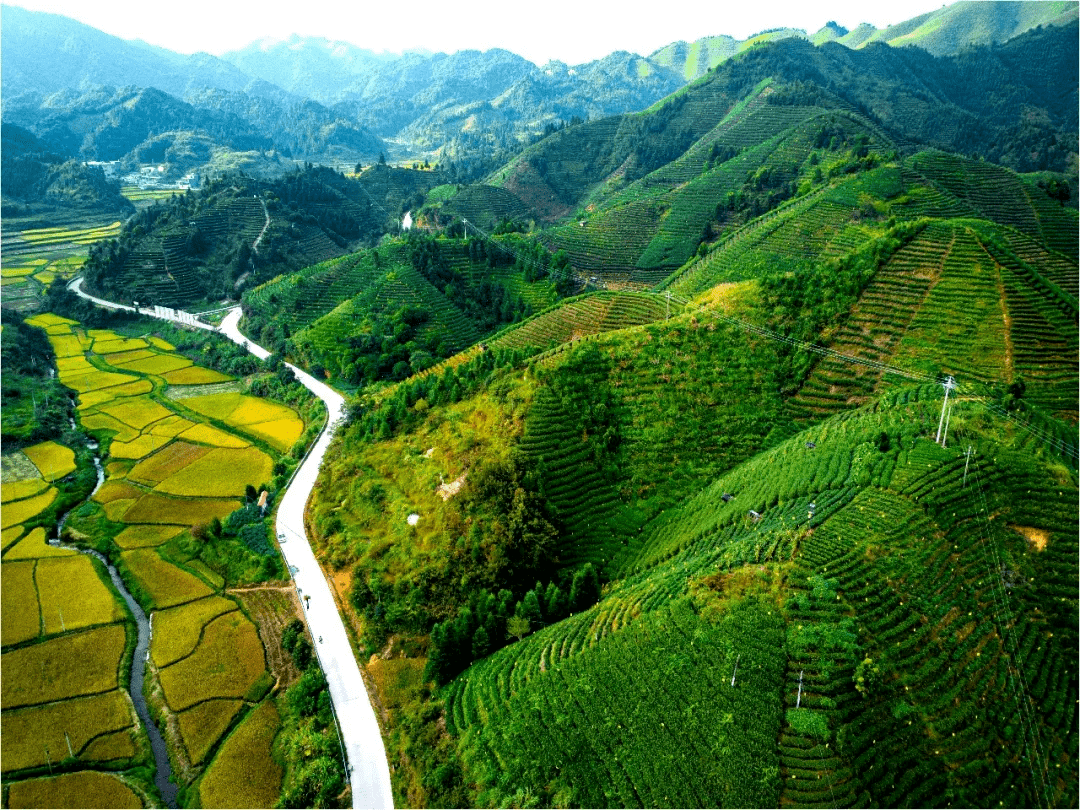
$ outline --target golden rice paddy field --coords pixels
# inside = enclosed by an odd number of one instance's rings
[[[11,784],[7,806],[26,808],[139,808],[143,806],[142,800],[119,776],[94,771],[82,771],[53,777],[33,779]]]
[[[244,720],[228,738],[209,767],[200,785],[200,796],[203,807],[267,807],[275,803],[281,788],[282,769],[273,759],[271,752],[274,739],[280,726],[280,718],[273,702],[267,701],[250,714]]]
[[[259,486],[273,477],[273,450],[288,450],[304,430],[302,420],[289,408],[232,391],[176,401],[159,396],[168,386],[239,385],[229,377],[191,364],[160,338],[128,338],[106,330],[84,330],[77,322],[41,314],[28,321],[44,329],[57,353],[59,380],[78,393],[81,426],[98,437],[105,455],[106,481],[91,501],[108,519],[124,526],[114,537],[121,571],[152,612],[151,664],[179,733],[172,742],[183,746],[189,762],[214,774],[200,783],[204,804],[219,796],[228,805],[272,806],[280,790],[281,771],[268,752],[281,722],[272,701],[263,699],[273,682],[258,630],[235,599],[224,594],[225,580],[199,560],[180,565],[162,548],[197,524],[224,518],[241,504],[246,485]],[[47,545],[45,529],[23,526],[51,504],[75,464],[74,452],[53,442],[3,457],[2,667],[3,773],[16,775],[8,794],[10,806],[139,806],[140,798],[120,778],[85,770],[49,779],[17,777],[53,755],[66,756],[68,739],[81,762],[124,764],[134,756],[136,732],[126,693],[118,688],[125,641],[125,611],[90,558]]]

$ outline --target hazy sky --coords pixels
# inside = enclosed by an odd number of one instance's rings
[[[218,55],[265,37],[284,38],[294,33],[344,41],[372,50],[398,52],[411,49],[451,52],[464,49],[506,48],[540,64],[554,58],[574,65],[601,57],[617,49],[646,55],[674,41],[726,34],[742,39],[766,29],[787,26],[814,32],[831,19],[850,29],[865,21],[880,28],[944,6],[940,0],[805,0],[653,0],[649,2],[602,0],[408,0],[404,2],[368,2],[364,0],[242,0],[184,0],[178,4],[146,0],[15,0],[14,6],[62,14],[124,39],[138,39],[183,53],[203,51]]]

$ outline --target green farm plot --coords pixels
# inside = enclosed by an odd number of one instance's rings
[[[132,726],[133,712],[129,697],[121,690],[113,690],[102,694],[76,698],[12,711],[5,711],[0,717],[0,724],[5,741],[2,754],[2,768],[5,773],[48,764],[50,755],[54,762],[66,758],[69,742],[73,752],[81,759],[90,759],[83,754],[94,737],[128,729]],[[125,735],[128,743],[126,756],[134,756],[135,749],[129,733]]]
[[[196,576],[166,561],[152,548],[140,548],[122,552],[121,558],[125,566],[151,600],[155,609],[162,609],[199,599],[212,593],[212,589]]]
[[[199,791],[202,804],[207,807],[265,807],[274,804],[280,794],[283,772],[281,767],[272,755],[272,746],[280,724],[280,719],[274,701],[263,702],[240,724],[223,745],[200,783]]]
[[[34,808],[139,808],[144,805],[138,795],[117,776],[96,771],[81,771],[48,778],[41,778],[21,781],[11,785],[8,800],[11,807]]]
[[[618,293],[603,292],[590,294],[566,301],[498,334],[487,343],[491,348],[548,348],[598,333],[631,327],[665,319],[682,311],[681,304],[668,302],[662,297],[645,293]]]
[[[204,627],[202,637],[197,647],[191,654],[175,663],[160,670],[159,677],[169,705],[176,711],[181,711],[210,698],[242,698],[267,677],[264,652],[255,626],[238,610],[214,618]]]
[[[66,635],[4,653],[2,659],[4,677],[0,690],[5,710],[113,690],[118,686],[118,670],[126,635],[124,625],[115,624]],[[73,667],[71,661],[81,661],[85,666]]]
[[[760,776],[779,770],[775,742],[783,719],[776,697],[784,678],[783,623],[778,611],[752,603],[713,619],[699,620],[687,599],[673,602],[571,656],[550,660],[510,690],[507,671],[532,655],[518,644],[494,655],[462,676],[464,689],[451,691],[447,715],[465,719],[465,725],[457,728],[469,778],[477,780],[491,798],[512,793],[515,785],[543,785],[546,794],[582,806],[777,806],[779,795],[778,782]],[[539,651],[559,629],[553,628],[522,642]],[[728,685],[738,660],[740,689]],[[672,662],[662,669],[651,664],[656,659]],[[748,757],[756,765],[752,771],[744,767]]]

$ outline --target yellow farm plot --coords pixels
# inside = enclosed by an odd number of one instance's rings
[[[211,699],[195,705],[177,715],[181,736],[192,763],[201,764],[214,744],[228,728],[233,719],[245,703],[238,699]],[[240,807],[246,805],[207,805],[207,806]],[[252,807],[265,806],[260,804],[253,804]]]
[[[171,385],[191,385],[210,384],[233,381],[234,377],[196,365],[191,365],[187,367],[163,373],[164,379]]]
[[[125,338],[108,331],[103,334],[94,334],[100,330],[92,330],[90,334],[94,338],[93,351],[100,355],[107,355],[148,348],[148,343],[140,338]]]
[[[55,353],[58,358],[63,358],[82,355],[83,349],[78,338],[70,334],[60,334],[50,336],[50,342],[51,342]]]
[[[77,552],[67,549],[51,546],[46,543],[46,531],[38,526],[4,553],[3,557],[4,561],[37,559],[51,557],[67,557],[76,556]]]
[[[53,441],[48,441],[24,449],[24,453],[36,466],[45,480],[51,482],[60,479],[74,471],[76,467],[74,450]]]
[[[96,771],[81,771],[53,777],[16,782],[10,786],[9,806],[24,808],[140,808],[144,805],[138,795],[116,776]]]
[[[114,538],[114,542],[122,549],[127,550],[161,545],[185,530],[180,526],[135,524],[127,526]]]
[[[100,406],[98,410],[113,417],[127,425],[140,431],[152,423],[173,415],[174,413],[147,396],[128,397],[110,404]]]
[[[189,527],[199,523],[209,522],[215,517],[223,519],[240,506],[239,500],[232,499],[196,498],[182,499],[151,493],[139,499],[116,519],[129,524],[143,523],[148,524],[168,524]]]
[[[106,363],[116,366],[121,364],[158,356],[158,353],[148,349],[137,349],[126,351],[109,354],[102,356]]]
[[[37,563],[33,560],[10,562],[4,561],[0,568],[0,642],[4,646],[25,642],[38,637],[40,633],[40,610],[34,582],[34,570]]]
[[[36,266],[13,266],[0,268],[0,278],[8,279],[9,278],[19,278],[33,275],[41,269]]]
[[[97,735],[117,732],[132,728],[132,711],[129,698],[120,690],[12,711],[7,711],[0,715],[0,735],[5,741],[1,752],[3,772],[46,765],[50,760],[55,761],[67,756],[67,745],[69,740],[73,753],[85,760],[84,750]],[[127,757],[134,756],[135,750],[129,731],[125,736],[127,740]]]
[[[50,506],[59,492],[55,488],[50,487],[45,491],[33,497],[4,504],[0,514],[0,528],[6,529],[12,526],[23,523],[37,516]]]
[[[210,698],[243,698],[266,674],[264,651],[254,624],[239,611],[233,611],[212,620],[205,626],[200,643],[190,655],[171,665],[160,670],[160,680],[168,705],[176,711],[181,711]]]
[[[265,701],[246,718],[229,737],[221,748],[200,784],[199,788],[202,807],[267,807],[276,803],[281,789],[282,768],[274,759],[271,752],[274,739],[281,723],[275,704],[271,701]]]
[[[0,687],[0,701],[7,710],[117,689],[118,684],[118,670],[125,644],[126,634],[123,624],[115,624],[63,636],[5,653],[0,658],[0,666],[4,674]],[[72,666],[72,662],[80,662],[80,666]]]
[[[157,491],[168,494],[183,496],[223,497],[244,495],[247,484],[254,486],[269,481],[272,475],[273,460],[254,446],[242,449],[216,448],[211,450],[203,457],[191,463],[175,474],[165,479],[156,487]]]
[[[170,440],[165,437],[161,437],[150,431],[128,441],[112,441],[109,451],[111,457],[121,459],[141,459],[163,447]]]
[[[35,576],[40,603],[40,608],[46,635],[50,635],[101,624],[108,624],[124,619],[124,613],[111,590],[107,587],[95,568],[90,557],[82,555],[72,557],[43,559],[38,562]]]
[[[212,589],[196,576],[166,561],[152,548],[143,548],[123,552],[121,558],[133,576],[150,597],[156,609],[163,609],[199,599],[212,593]]]
[[[106,431],[111,432],[113,441],[130,442],[139,437],[140,431],[105,413],[93,413],[88,415],[84,415],[81,420],[83,427],[91,431]]]
[[[118,221],[109,225],[89,228],[73,229],[58,227],[51,227],[25,230],[20,232],[20,236],[28,242],[43,246],[67,244],[87,245],[98,241],[116,236],[120,230],[122,224]]]
[[[143,374],[162,375],[192,366],[192,361],[180,355],[155,353],[152,356],[119,364],[121,368]]]
[[[238,609],[236,602],[220,596],[214,595],[169,609],[156,611],[153,615],[153,632],[150,650],[155,666],[162,667],[170,665],[192,653],[198,645],[204,626],[213,619]]]
[[[184,400],[185,405],[195,411],[224,422],[244,432],[262,439],[281,452],[286,452],[303,432],[303,423],[294,410],[282,405],[239,393],[222,393],[189,398]]]
[[[156,486],[209,453],[211,448],[180,441],[175,441],[153,455],[135,465],[127,475],[127,479],[152,487]]]
[[[153,390],[153,385],[148,379],[140,378],[132,382],[82,394],[79,398],[79,410],[85,412],[110,401],[124,397],[135,396],[148,393]]]
[[[250,443],[239,437],[205,424],[200,424],[192,427],[180,434],[180,438],[187,441],[219,447],[232,448],[242,448],[250,446]]]
[[[25,320],[27,324],[43,328],[47,328],[59,325],[77,325],[79,322],[74,320],[48,312],[35,315]]]
[[[49,485],[43,478],[32,478],[19,481],[7,482],[0,484],[0,502],[5,504],[11,501],[19,500],[37,495],[45,491]]]
[[[174,415],[154,423],[146,431],[160,437],[174,437],[196,426],[196,423],[190,421],[178,415]]]

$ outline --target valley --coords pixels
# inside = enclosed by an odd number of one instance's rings
[[[3,348],[2,805],[137,807],[818,807],[881,806],[1074,807],[1080,800],[1078,550],[1080,534],[1080,341],[1076,3],[958,3],[888,28],[775,29],[743,41],[724,36],[544,71],[508,51],[388,55],[304,37],[200,60],[115,39],[68,19],[4,7],[3,202]],[[47,30],[66,31],[69,51],[104,47],[145,84],[113,86],[98,63],[81,67],[52,48],[55,69],[35,80],[26,45]],[[200,175],[182,191],[120,186],[97,162],[174,177]]]

